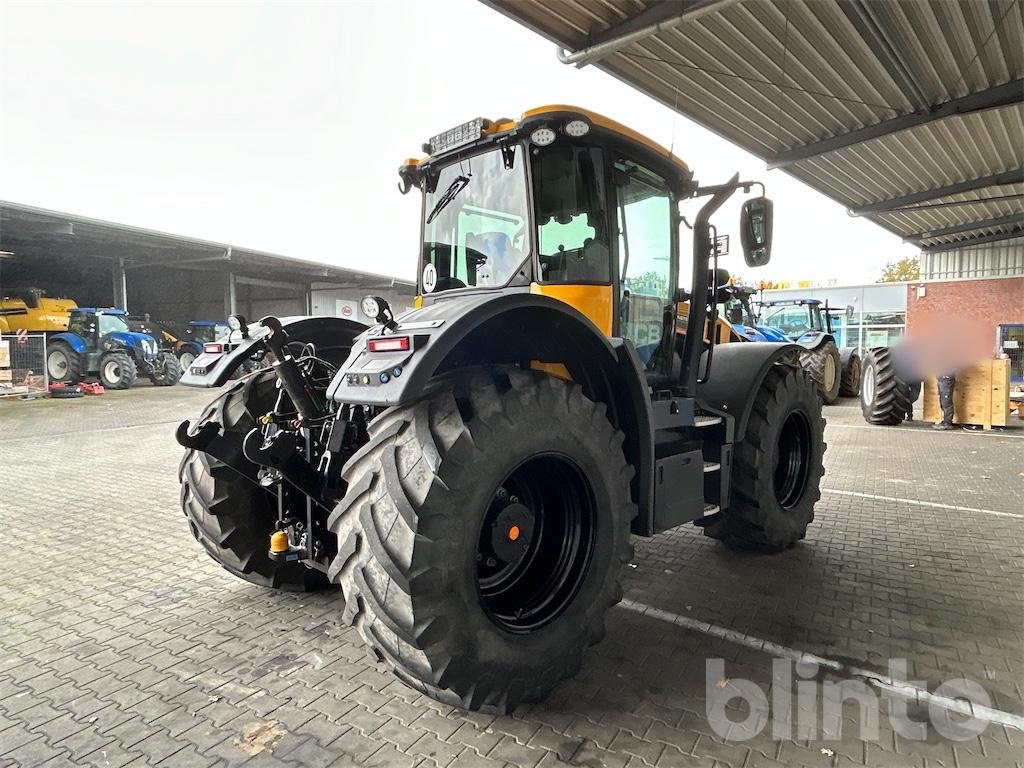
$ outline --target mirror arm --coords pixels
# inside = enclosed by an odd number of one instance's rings
[[[696,189],[694,196],[713,195],[702,207],[693,222],[693,263],[691,283],[693,287],[683,351],[683,380],[681,384],[684,396],[696,397],[698,368],[702,351],[703,330],[707,315],[708,292],[710,288],[708,278],[708,264],[713,254],[709,219],[728,199],[738,187],[738,172],[726,184]]]

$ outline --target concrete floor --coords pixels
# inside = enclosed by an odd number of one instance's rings
[[[178,505],[176,423],[197,415],[212,393],[182,388],[143,388],[75,401],[0,402],[0,544],[0,765],[245,765],[480,766],[815,766],[1004,766],[1024,763],[1024,560],[1024,431],[935,433],[922,424],[883,429],[865,425],[854,400],[829,408],[824,493],[806,540],[780,556],[731,553],[690,527],[636,542],[636,556],[626,572],[626,601],[609,614],[607,639],[588,653],[579,676],[560,685],[549,699],[504,717],[464,713],[419,696],[367,659],[355,632],[342,624],[339,594],[296,595],[266,591],[235,579],[210,560],[191,537]],[[720,699],[747,690],[747,701],[771,700],[771,711],[746,734],[707,714]],[[957,734],[949,729],[955,677],[980,685],[988,707],[974,706],[975,730]],[[867,708],[846,701],[835,721],[823,716],[823,697],[842,680],[867,681]],[[902,659],[916,690],[889,684],[890,661]],[[725,709],[731,722],[743,721],[752,708],[734,696]],[[909,720],[926,724],[922,734],[896,716],[905,709]],[[871,730],[871,709],[879,714],[876,734]]]

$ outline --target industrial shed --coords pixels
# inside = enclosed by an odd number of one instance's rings
[[[356,316],[359,297],[369,293],[382,295],[398,307],[411,306],[416,284],[389,277],[286,257],[276,254],[8,202],[0,202],[0,294],[19,288],[38,287],[50,294],[75,299],[80,306],[115,306],[136,314],[148,313],[155,319],[182,322],[198,319],[222,319],[237,312],[254,319],[267,314],[288,315],[317,313]]]
[[[1005,240],[1024,234],[1024,24],[1021,0],[981,0],[957,3],[940,0],[902,0],[898,2],[799,0],[760,2],[753,0],[600,0],[482,0],[487,4],[551,40],[558,47],[553,53],[566,65],[596,66],[797,178],[847,207],[851,215],[866,217],[930,254]]]

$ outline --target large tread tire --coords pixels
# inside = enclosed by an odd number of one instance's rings
[[[133,385],[137,377],[137,366],[133,358],[125,352],[115,351],[105,353],[99,360],[99,380],[105,389],[120,390],[127,390]]]
[[[876,425],[894,426],[903,422],[913,403],[912,387],[897,375],[891,350],[886,347],[876,347],[866,353],[862,364],[861,403],[863,416],[868,423]]]
[[[328,520],[338,539],[338,554],[329,571],[346,595],[344,618],[357,628],[376,659],[384,662],[400,680],[438,701],[471,710],[507,712],[520,702],[541,700],[560,680],[576,674],[587,646],[603,638],[605,613],[621,599],[620,569],[633,555],[628,533],[637,509],[630,496],[631,468],[622,452],[623,435],[608,422],[604,405],[587,399],[578,385],[534,372],[500,368],[440,380],[419,403],[390,409],[370,424],[370,441],[347,463],[343,473],[349,489]],[[554,620],[529,634],[514,634],[501,628],[486,614],[476,589],[476,551],[483,514],[507,472],[531,455],[555,451],[574,460],[591,486],[598,516],[592,557],[576,596]]]
[[[278,563],[268,557],[268,543],[276,521],[276,497],[248,480],[220,461],[201,451],[186,450],[179,466],[180,502],[194,536],[214,560],[235,576],[260,586],[291,591],[311,591],[330,586],[324,573],[297,563]],[[240,442],[256,424],[255,418],[273,407],[275,396],[275,374],[269,372],[237,383],[208,405],[193,427],[212,421],[222,424],[221,434]]]
[[[860,355],[856,352],[852,352],[848,360],[847,364],[843,369],[840,384],[840,395],[846,397],[854,397],[859,396],[861,383],[862,365]]]
[[[183,369],[176,355],[171,352],[161,352],[159,355],[159,360],[153,365],[162,367],[162,372],[154,374],[151,378],[152,383],[156,386],[172,386],[178,383],[183,373]]]
[[[49,381],[72,385],[77,383],[82,377],[82,358],[66,341],[56,340],[47,345],[46,350],[47,360],[46,364]],[[51,355],[60,355],[66,366],[60,375],[55,375],[58,371],[52,369]]]
[[[827,446],[824,440],[824,420],[816,385],[803,370],[784,364],[776,364],[769,371],[758,390],[742,441],[734,447],[730,506],[721,512],[719,518],[704,528],[704,533],[734,548],[768,552],[784,551],[805,537],[807,527],[814,518],[814,506],[820,498],[820,480],[823,474],[823,456]],[[791,441],[799,435],[806,441],[802,454],[802,471],[792,476],[792,485],[779,481],[778,466],[794,456]]]
[[[837,347],[834,341],[829,340],[812,349],[803,350],[800,355],[800,363],[817,385],[825,405],[835,404],[839,396],[841,381],[841,358]]]

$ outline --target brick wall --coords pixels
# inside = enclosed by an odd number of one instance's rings
[[[940,282],[911,283],[907,285],[907,335],[911,338],[939,322],[955,319],[965,331],[994,347],[996,325],[1004,323],[1024,323],[1024,277],[994,279],[960,280]],[[918,298],[918,287],[924,285],[926,296]]]

